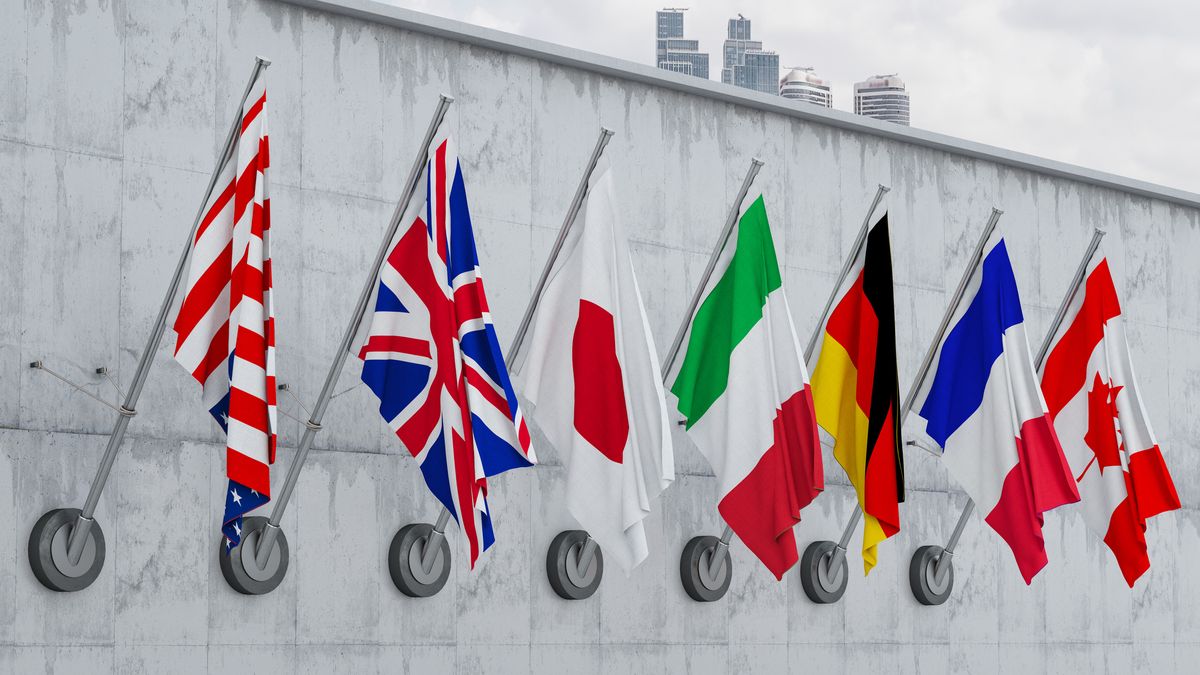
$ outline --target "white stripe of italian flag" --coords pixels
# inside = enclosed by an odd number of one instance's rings
[[[787,303],[762,195],[745,206],[690,322],[682,358],[671,387],[691,438],[709,461],[720,483],[719,513],[739,538],[779,579],[799,559],[792,527],[800,521],[800,511],[823,490],[823,469],[809,380]]]

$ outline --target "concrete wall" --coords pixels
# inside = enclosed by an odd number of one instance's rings
[[[1191,672],[1200,656],[1200,581],[1187,571],[1200,555],[1200,266],[1200,207],[1194,196],[1098,179],[1092,174],[940,147],[838,114],[788,113],[715,84],[691,92],[647,81],[645,68],[622,77],[270,0],[0,1],[0,310],[0,672],[216,672],[249,665],[251,672],[553,672],[770,671],[869,672]],[[216,564],[223,470],[219,430],[201,409],[197,388],[162,347],[98,514],[110,546],[100,580],[83,593],[53,594],[36,583],[23,551],[31,525],[45,509],[81,504],[114,415],[26,364],[35,358],[113,399],[91,369],[106,364],[126,386],[255,54],[268,55],[280,378],[312,400],[322,378],[439,91],[455,94],[459,141],[490,298],[501,339],[512,335],[601,123],[617,131],[609,149],[657,342],[669,343],[751,155],[767,161],[760,176],[797,325],[808,335],[878,182],[891,187],[901,381],[909,383],[993,204],[1001,209],[1032,336],[1042,335],[1094,226],[1104,228],[1145,396],[1185,507],[1150,524],[1151,570],[1131,592],[1107,551],[1071,507],[1049,514],[1045,531],[1051,565],[1026,589],[1002,540],[974,518],[956,556],[958,589],[940,609],[918,606],[907,589],[907,558],[919,544],[942,542],[965,499],[935,459],[910,450],[903,532],[881,548],[881,564],[868,580],[855,575],[841,604],[813,606],[792,575],[779,584],[737,543],[735,576],[727,598],[706,606],[688,600],[678,582],[678,553],[691,535],[720,532],[714,482],[704,460],[682,436],[677,437],[678,478],[647,523],[652,557],[627,580],[613,569],[593,600],[569,604],[555,597],[544,577],[544,550],[555,533],[573,525],[563,506],[563,470],[554,449],[539,444],[543,465],[493,482],[498,545],[472,574],[457,536],[453,577],[439,597],[405,599],[388,579],[383,553],[398,526],[437,514],[415,465],[381,423],[365,387],[334,400],[284,522],[294,558],[287,580],[268,597],[243,598],[226,586]],[[799,542],[836,537],[852,507],[852,490],[828,456],[828,490],[804,513]],[[281,442],[294,447],[301,427],[284,418]],[[284,447],[277,478],[292,457]],[[358,382],[352,363],[342,384]]]

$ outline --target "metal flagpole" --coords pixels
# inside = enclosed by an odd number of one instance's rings
[[[804,355],[806,364],[808,365],[821,334],[835,299],[861,249],[865,244],[871,224],[872,216],[885,195],[890,191],[889,187],[880,184],[870,206],[850,251],[844,262],[833,289],[830,293],[809,341]]]
[[[274,499],[270,519],[259,538],[258,546],[254,554],[255,562],[261,569],[266,567],[279,532],[281,520],[303,465],[317,433],[321,428],[321,420],[326,409],[377,281],[380,269],[401,223],[401,219],[418,187],[421,174],[427,160],[428,149],[453,100],[450,96],[442,94],[406,181],[402,194],[365,282],[309,419],[305,424],[306,429],[281,489]]]
[[[700,279],[671,347],[664,360],[661,372],[664,384],[668,384],[667,379],[677,358],[690,324],[718,261],[727,244],[737,220],[743,202],[753,182],[764,163],[759,158],[752,158],[750,167],[728,214],[726,221],[705,269]],[[710,578],[716,579],[724,562],[728,548],[734,533],[727,524],[720,539],[710,555],[707,572]]]
[[[1035,362],[1035,369],[1040,371],[1050,347],[1052,340],[1062,323],[1070,306],[1077,294],[1086,273],[1087,267],[1105,234],[1103,230],[1095,229],[1089,245],[1077,269],[1069,288],[1061,303],[1038,352]],[[975,506],[973,500],[968,500],[943,551],[945,555],[939,556],[934,573],[934,582],[940,584],[967,521]]]
[[[721,254],[725,248],[737,219],[741,206],[754,180],[764,163],[757,158],[752,158],[750,167],[734,201],[716,245],[693,295],[680,327],[663,363],[662,372],[664,384],[673,366],[688,330],[691,321]]]
[[[971,261],[961,278],[946,312],[925,356],[907,396],[903,408],[902,419],[906,417],[911,409],[936,354],[940,343],[964,295],[971,278],[981,262],[983,257],[984,248],[1004,212],[993,207],[989,220],[972,255]]]
[[[1067,294],[1062,301],[1039,350],[1035,362],[1035,369],[1040,370],[1051,346],[1051,342],[1061,325],[1084,280],[1088,266],[1106,232],[1097,228],[1076,271]]]
[[[520,323],[512,343],[505,358],[505,362],[511,366],[521,349],[533,316],[539,303],[553,266],[587,196],[590,178],[614,132],[607,128],[601,127],[599,136],[585,170],[551,250]]]
[[[572,228],[587,195],[591,176],[614,132],[603,125],[584,172],[533,292],[512,342],[505,357],[505,364],[511,369],[515,359],[519,354],[550,274],[568,234]],[[427,574],[432,568],[440,543],[437,539],[443,536],[451,513],[443,506],[436,523],[422,551],[421,562]],[[595,548],[595,543],[590,537],[579,559],[579,568],[586,570],[591,561],[591,555]]]
[[[89,531],[94,522],[94,514],[131,418],[136,415],[136,406],[155,355],[165,332],[168,313],[179,288],[197,230],[221,172],[231,157],[239,133],[242,114],[246,100],[259,76],[272,63],[266,58],[256,57],[252,73],[241,98],[224,145],[207,187],[165,295],[133,376],[132,383],[118,412],[118,416],[96,475],[92,482],[84,505],[70,533],[67,545],[67,554],[70,564],[75,565],[79,563]]]

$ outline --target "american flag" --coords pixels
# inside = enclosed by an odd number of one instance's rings
[[[361,326],[358,355],[363,361],[362,379],[380,400],[380,414],[419,463],[429,489],[458,522],[469,543],[472,569],[480,553],[495,541],[487,500],[487,478],[514,468],[530,466],[536,461],[530,445],[530,436],[507,372],[485,296],[461,170],[452,140],[445,133],[445,121],[430,147],[423,179],[426,188],[425,199],[414,199],[401,220],[402,226],[380,272],[372,313]]]
[[[271,296],[272,274],[269,252],[270,204],[267,187],[269,159],[265,83],[260,75],[240,111],[241,123],[232,154],[222,167],[193,242],[186,290],[173,328],[177,336],[175,358],[203,387],[203,403],[226,433],[228,486],[222,529],[229,548],[240,543],[242,515],[270,501],[270,464],[274,462],[276,445],[275,326]]]

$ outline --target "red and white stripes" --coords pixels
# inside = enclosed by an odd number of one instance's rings
[[[269,251],[270,205],[268,190],[269,144],[267,131],[265,85],[261,77],[254,84],[242,110],[240,130],[231,159],[223,165],[195,237],[185,293],[173,328],[177,335],[175,358],[203,387],[205,405],[227,429],[227,471],[230,479],[263,495],[270,495],[269,464],[274,461],[276,441],[275,328],[271,297],[272,273]]]

